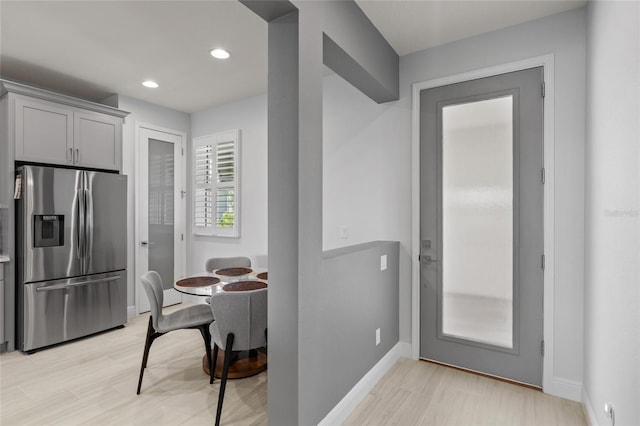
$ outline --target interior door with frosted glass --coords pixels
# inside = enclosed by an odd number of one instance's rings
[[[148,270],[153,270],[159,273],[164,287],[164,306],[180,303],[182,299],[181,294],[172,288],[175,280],[183,276],[182,254],[184,250],[182,209],[184,202],[181,195],[182,185],[182,155],[182,138],[178,135],[142,128],[140,132],[139,185],[138,199],[140,233],[139,240],[138,278],[137,283],[140,288],[139,277]],[[149,303],[145,292],[139,288],[138,293],[138,312],[149,311]]]
[[[421,200],[421,247],[420,260],[421,286],[420,357],[536,386],[542,385],[543,287],[543,125],[542,67],[423,90],[420,98]]]

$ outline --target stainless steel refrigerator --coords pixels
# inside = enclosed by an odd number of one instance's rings
[[[26,352],[126,324],[127,278],[126,270],[127,254],[127,206],[127,176],[100,172],[48,167],[22,166],[18,170],[21,187],[16,211],[17,227],[17,296],[18,300],[17,337],[18,348]]]

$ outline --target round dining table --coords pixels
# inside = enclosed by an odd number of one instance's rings
[[[254,268],[236,267],[234,268],[224,268],[209,272],[198,273],[178,280],[174,283],[174,289],[182,293],[195,296],[210,297],[220,292],[245,291],[267,288],[268,284],[268,273],[266,268]],[[258,374],[267,369],[267,355],[265,349],[246,351],[234,351],[228,374],[228,379],[235,379],[247,377]],[[224,351],[219,349],[214,377],[221,378],[224,356]],[[203,370],[209,376],[209,368],[206,354],[202,358]]]
[[[253,290],[267,287],[268,279],[268,273],[266,268],[243,268],[225,268],[209,272],[202,272],[177,280],[174,284],[174,289],[182,293],[190,295],[208,297],[220,292],[227,291],[242,291]]]

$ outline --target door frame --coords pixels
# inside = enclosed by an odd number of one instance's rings
[[[180,254],[175,257],[178,267],[173,274],[181,276],[186,272],[186,224],[187,220],[186,213],[186,178],[187,168],[185,155],[187,138],[187,133],[142,122],[135,122],[135,154],[134,165],[135,187],[135,216],[140,210],[141,199],[136,195],[141,193],[142,178],[140,180],[140,166],[143,129],[159,133],[169,134],[180,138],[181,154],[175,163],[175,173],[177,184],[175,189],[176,193],[182,191],[183,197],[175,198],[182,201],[176,207],[174,221],[175,228],[180,230],[185,239],[174,239],[174,254]],[[134,262],[135,308],[136,314],[140,314],[140,298],[146,297],[139,284],[139,278],[143,272],[141,264],[141,227],[140,220],[138,216],[135,220],[134,245]]]
[[[543,274],[544,279],[543,312],[543,332],[544,346],[542,388],[545,393],[554,393],[554,369],[553,365],[554,355],[553,337],[554,331],[554,253],[555,243],[554,220],[554,187],[555,183],[554,156],[554,54],[549,54],[490,67],[415,83],[412,86],[412,140],[411,144],[412,160],[412,195],[411,221],[412,237],[412,328],[411,342],[413,359],[419,359],[420,341],[420,263],[418,259],[420,252],[420,91],[427,89],[542,66],[545,86],[543,125],[545,182],[543,203],[544,207],[543,215],[545,268]]]

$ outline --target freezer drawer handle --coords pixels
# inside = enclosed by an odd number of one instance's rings
[[[40,287],[35,290],[38,292],[51,291],[63,289],[68,288],[78,287],[86,285],[95,284],[99,283],[112,281],[120,279],[120,275],[114,276],[92,280],[89,280],[76,283],[66,284],[61,284],[45,287]]]

